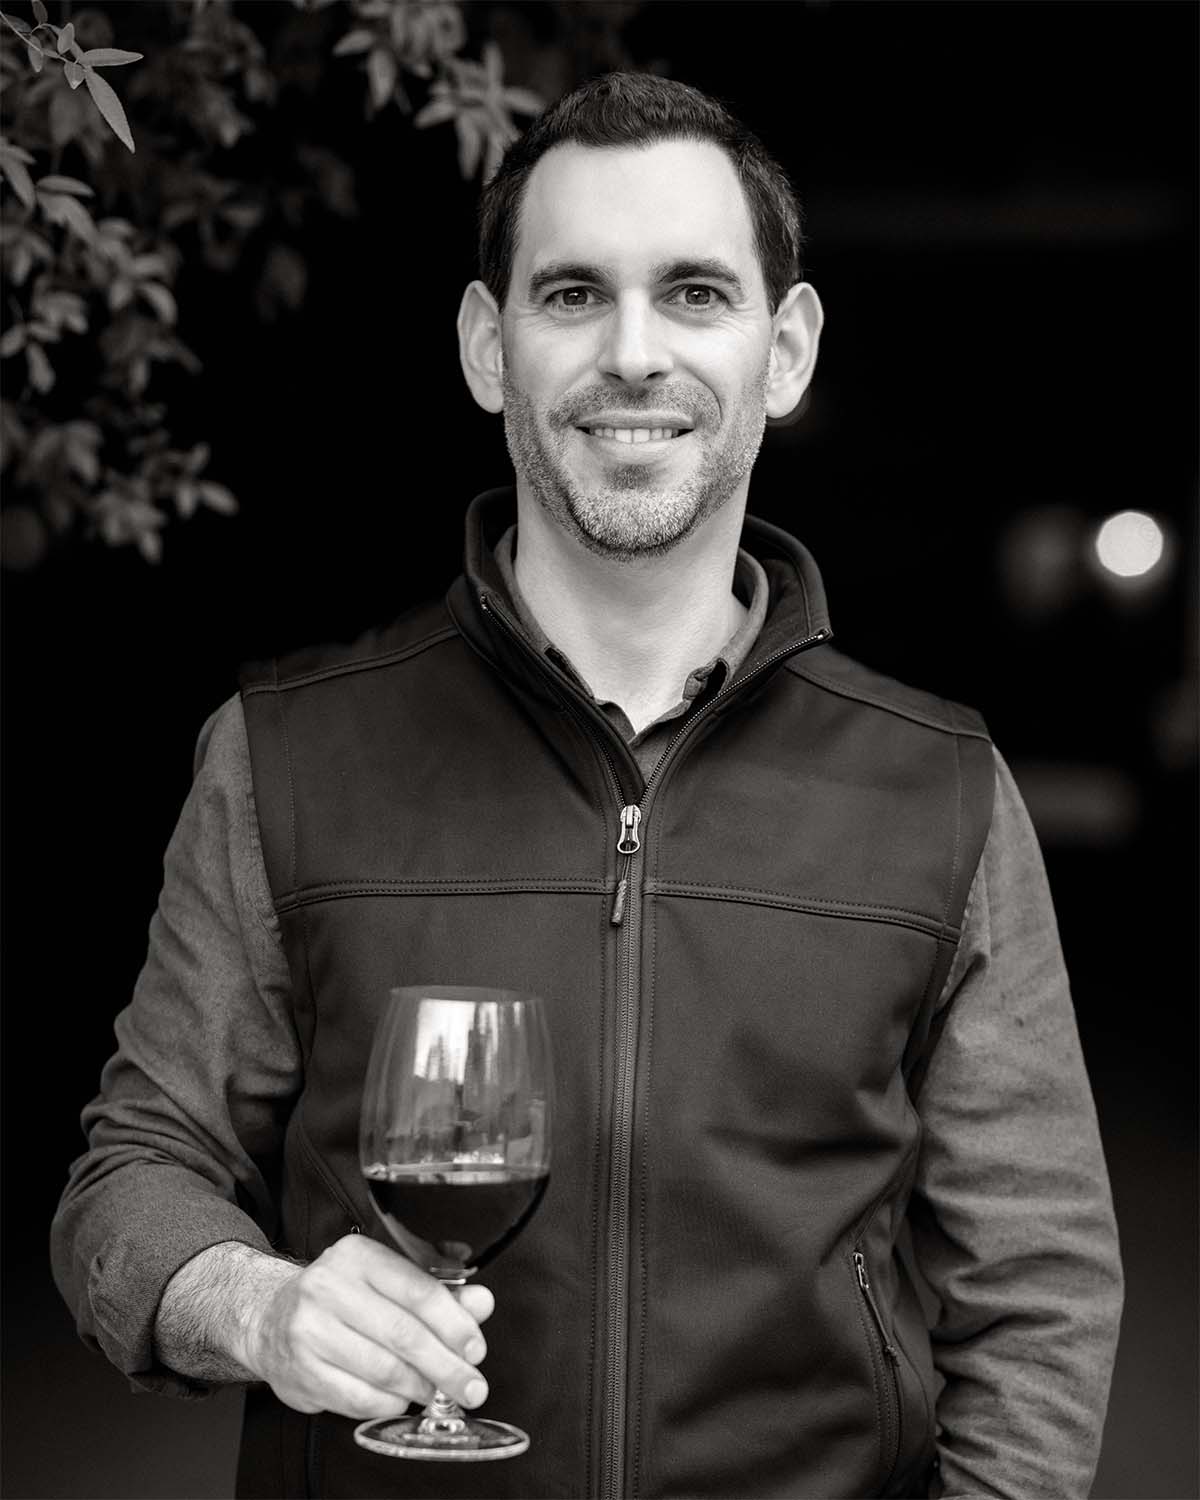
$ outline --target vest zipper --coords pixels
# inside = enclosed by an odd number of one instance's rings
[[[864,1255],[861,1251],[854,1251],[853,1258],[857,1281],[878,1333],[890,1375],[893,1400],[894,1419],[892,1425],[893,1442],[885,1452],[890,1454],[890,1458],[885,1458],[884,1486],[891,1479],[901,1447],[901,1435],[902,1409],[899,1370],[899,1351],[888,1335],[872,1291]]]
[[[734,684],[727,684],[673,735],[644,785],[641,805],[625,804],[620,781],[608,749],[597,734],[590,735],[602,756],[621,813],[617,850],[625,862],[614,895],[609,924],[624,928],[623,969],[618,1008],[608,1232],[608,1346],[602,1404],[604,1416],[599,1489],[600,1500],[620,1500],[629,1493],[624,1476],[626,1435],[628,1367],[629,1225],[638,1013],[636,977],[640,938],[641,901],[628,902],[634,856],[643,848],[639,833],[651,789],[677,746],[721,698],[741,689],[781,659],[826,641],[832,633],[825,628],[770,655]],[[558,702],[587,730],[587,718],[563,694],[525,638],[483,592],[477,597],[484,612],[498,622],[539,664]]]

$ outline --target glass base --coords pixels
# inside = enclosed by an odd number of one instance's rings
[[[529,1449],[530,1437],[517,1427],[498,1421],[467,1417],[462,1419],[461,1430],[433,1432],[420,1430],[427,1419],[421,1412],[406,1416],[368,1420],[355,1427],[354,1440],[362,1447],[385,1456],[436,1461],[478,1461],[503,1459],[519,1455]]]

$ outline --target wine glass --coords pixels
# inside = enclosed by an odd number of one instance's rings
[[[448,1286],[459,1286],[503,1249],[531,1217],[546,1192],[550,1163],[552,1096],[551,1055],[543,1003],[538,996],[503,989],[429,985],[394,989],[373,1039],[361,1110],[360,1163],[377,1214],[401,1251]],[[466,1416],[445,1394],[437,1390],[423,1413],[366,1421],[355,1429],[356,1442],[377,1453],[418,1459],[474,1461],[512,1457],[528,1449],[529,1435],[508,1423]]]

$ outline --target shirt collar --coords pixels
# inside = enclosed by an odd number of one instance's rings
[[[712,685],[717,688],[734,674],[745,659],[762,629],[769,603],[769,584],[764,570],[756,558],[744,549],[738,548],[732,590],[746,608],[747,613],[733,635],[710,661],[693,669],[682,688],[683,704],[692,702],[716,672],[719,677]],[[507,599],[536,648],[575,678],[582,687],[590,689],[568,658],[548,637],[534,616],[518,586],[515,573],[517,528],[515,523],[509,526],[495,545],[493,556],[502,581]]]

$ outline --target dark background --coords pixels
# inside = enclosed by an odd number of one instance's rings
[[[1025,792],[1043,841],[1113,1181],[1128,1278],[1124,1329],[1095,1496],[1196,1496],[1196,1076],[1195,449],[1196,7],[1188,3],[694,4],[651,0],[627,28],[632,53],[727,99],[789,167],[808,206],[809,270],[828,315],[814,391],[802,423],[770,433],[751,488],[751,509],[799,534],[821,561],[840,645],[880,669],[980,707]],[[460,564],[462,511],[472,495],[509,475],[499,423],[474,409],[460,379],[453,328],[461,287],[472,275],[473,188],[457,180],[451,133],[421,139],[393,112],[368,125],[350,110],[343,145],[356,166],[362,219],[313,229],[308,303],[298,317],[266,327],[254,321],[249,280],[182,277],[183,335],[206,364],[187,390],[197,434],[213,441],[212,471],[242,498],[237,520],[204,515],[169,533],[161,567],[94,543],[4,582],[4,1093],[5,1492],[12,1496],[195,1496],[231,1493],[237,1394],[186,1404],[130,1394],[122,1377],[82,1349],[48,1275],[45,1234],[69,1161],[81,1148],[76,1115],[92,1092],[143,956],[163,850],[189,783],[194,734],[234,687],[238,662],[308,640],[346,636],[447,585]],[[1169,558],[1143,583],[1116,588],[1088,564],[1090,529],[1127,506],[1151,511],[1168,531]],[[539,6],[519,7],[536,33]]]

